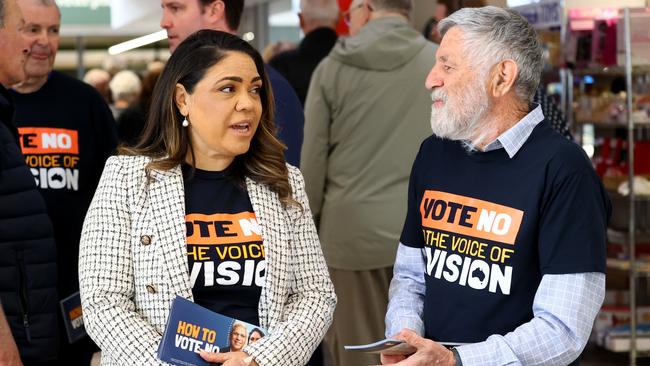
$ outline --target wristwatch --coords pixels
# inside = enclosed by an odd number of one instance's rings
[[[456,348],[456,347],[451,348],[451,350],[453,354],[456,366],[462,366],[462,362],[458,352]]]

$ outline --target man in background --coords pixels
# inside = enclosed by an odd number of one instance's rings
[[[302,105],[304,105],[312,73],[321,60],[330,52],[338,37],[335,30],[339,17],[339,10],[336,0],[301,0],[299,17],[301,29],[305,36],[296,49],[283,52],[272,58],[268,63],[287,79],[297,93]]]
[[[430,118],[431,99],[422,82],[435,61],[435,45],[425,40],[408,22],[413,3],[409,0],[354,0],[347,15],[350,21],[351,37],[339,39],[329,55],[320,63],[313,74],[305,106],[306,123],[301,165],[310,205],[316,221],[324,253],[338,298],[334,321],[324,340],[336,365],[359,365],[378,364],[377,355],[347,352],[343,349],[344,345],[369,343],[383,338],[388,292],[399,234],[405,215],[409,173],[419,145],[431,133],[424,122]]]
[[[117,143],[116,127],[110,111],[103,99],[92,86],[52,70],[59,44],[60,12],[55,0],[17,0],[26,21],[22,33],[30,42],[31,46],[24,67],[26,78],[14,86],[12,92],[16,109],[15,121],[20,137],[20,145],[33,178],[45,201],[54,229],[58,262],[58,301],[78,292],[78,258],[79,242],[84,218],[93,196],[106,160],[113,152]],[[87,365],[97,349],[88,337],[70,345],[61,321],[61,346],[59,354],[59,363],[69,365]]]
[[[16,366],[23,364],[56,365],[58,342],[57,316],[58,312],[56,255],[52,227],[47,215],[46,207],[22,155],[18,143],[18,134],[13,123],[13,104],[11,95],[6,89],[26,78],[23,67],[31,45],[21,34],[24,24],[23,16],[15,0],[0,0],[0,293],[0,365]]]
[[[104,99],[107,104],[110,104],[111,100],[111,95],[109,84],[111,77],[110,73],[102,69],[94,68],[89,70],[88,70],[84,76],[83,81],[91,86],[97,90]]]
[[[191,34],[201,29],[211,29],[236,34],[244,8],[244,0],[161,0],[163,14],[160,24],[167,32],[171,52],[173,52],[180,43]],[[275,101],[275,122],[279,131],[278,136],[287,147],[285,157],[288,163],[298,166],[300,159],[300,152],[303,136],[304,116],[300,102],[293,89],[286,79],[275,70],[267,65],[266,69],[269,77]]]

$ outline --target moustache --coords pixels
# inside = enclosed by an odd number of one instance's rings
[[[431,100],[434,101],[441,100],[439,101],[445,102],[447,101],[447,97],[448,97],[447,93],[440,89],[434,89],[431,93]]]

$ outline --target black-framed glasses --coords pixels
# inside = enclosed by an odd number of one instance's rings
[[[364,3],[363,2],[353,7],[351,6],[349,9],[342,13],[343,19],[346,25],[349,27],[351,22],[351,15],[352,11],[353,11],[362,7],[363,7]]]

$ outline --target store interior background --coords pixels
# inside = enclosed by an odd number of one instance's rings
[[[519,9],[536,17],[544,5],[555,5],[561,12],[546,24],[538,18],[538,29],[548,52],[548,63],[544,77],[546,88],[564,110],[577,143],[582,145],[611,194],[614,205],[614,214],[608,235],[608,273],[606,302],[597,320],[591,341],[582,357],[582,365],[650,365],[650,269],[650,192],[641,190],[632,195],[621,195],[618,190],[631,176],[650,177],[650,0],[486,0],[486,4]],[[80,78],[91,68],[126,68],[136,71],[145,70],[148,63],[155,60],[165,61],[170,55],[165,39],[114,55],[109,55],[109,47],[139,37],[160,32],[161,9],[159,0],[57,0],[62,12],[61,44],[55,65],[56,69]],[[280,41],[298,43],[302,37],[298,22],[299,0],[247,0],[239,34],[262,52],[268,44]],[[635,8],[631,16],[631,84],[626,81],[625,44],[623,34],[623,9]],[[413,24],[416,29],[421,29],[434,12],[436,0],[414,0]],[[630,332],[624,328],[631,318],[637,319],[637,351],[629,351]],[[338,0],[343,12],[352,0]],[[342,35],[347,31],[342,21],[338,30]],[[628,113],[628,94],[630,98],[633,113]],[[630,298],[636,299],[635,304],[630,311]],[[634,157],[631,172],[628,159]],[[632,145],[634,154],[626,153]]]

